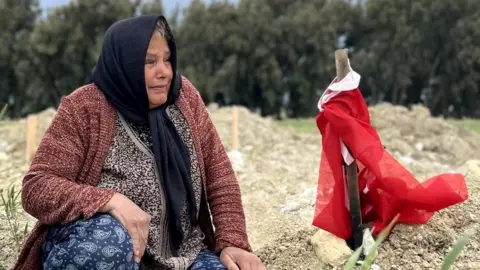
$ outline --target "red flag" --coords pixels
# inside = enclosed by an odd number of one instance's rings
[[[371,124],[368,109],[360,90],[356,88],[352,90],[336,92],[327,89],[326,96],[333,94],[325,100],[321,100],[321,110],[317,116],[316,123],[322,135],[322,153],[319,172],[317,197],[313,225],[347,240],[351,237],[351,217],[349,211],[348,196],[343,170],[342,143],[348,146],[360,169],[358,175],[363,223],[374,221],[374,235],[376,235],[389,224],[396,214],[400,213],[399,223],[426,224],[435,212],[464,201],[468,198],[468,192],[463,175],[459,174],[440,174],[421,183],[385,150],[375,129]]]

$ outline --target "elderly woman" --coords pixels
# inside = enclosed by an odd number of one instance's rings
[[[250,252],[239,186],[231,165],[200,95],[193,85],[176,71],[176,48],[174,38],[164,17],[149,15],[122,20],[111,26],[106,33],[101,54],[93,74],[93,82],[78,89],[61,101],[56,115],[44,136],[31,166],[23,181],[22,202],[26,211],[39,220],[22,250],[15,269],[108,269],[238,269],[245,270],[266,269],[257,257]]]

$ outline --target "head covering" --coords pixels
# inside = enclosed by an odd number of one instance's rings
[[[174,39],[169,40],[168,44],[171,53],[170,58],[174,76],[172,80],[166,104],[150,110],[146,87],[144,71],[145,59],[150,40],[158,21],[163,21],[167,31],[171,31],[164,16],[150,15],[144,15],[122,20],[115,23],[107,30],[104,40],[101,53],[93,72],[93,82],[105,95],[107,99],[123,117],[136,124],[149,124],[152,135],[155,161],[166,198],[167,216],[169,228],[170,244],[174,256],[183,240],[184,234],[181,227],[181,212],[187,200],[190,221],[196,225],[196,208],[189,168],[190,162],[186,148],[166,113],[166,107],[174,103],[178,97],[181,86],[181,79],[176,69],[176,48]]]

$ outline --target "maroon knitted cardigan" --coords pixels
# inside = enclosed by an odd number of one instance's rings
[[[99,181],[102,167],[115,133],[116,112],[99,89],[93,83],[78,89],[71,94],[63,98],[49,128],[44,135],[29,170],[23,179],[22,202],[24,210],[39,220],[38,221],[25,244],[14,269],[41,269],[41,247],[45,240],[49,224],[64,224],[80,217],[89,219],[113,196],[114,190],[95,187]],[[230,162],[206,108],[197,90],[186,78],[182,78],[182,90],[176,104],[188,122],[194,141],[203,183],[203,205],[200,209],[200,223],[205,234],[207,245],[216,251],[232,245],[251,252],[246,232],[245,218],[242,206],[240,189]],[[209,212],[210,210],[213,218],[213,223]]]

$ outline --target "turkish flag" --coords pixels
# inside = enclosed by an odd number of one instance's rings
[[[355,88],[338,91],[327,90],[325,96],[330,96],[319,103],[320,111],[316,118],[316,124],[322,135],[322,143],[323,147],[319,171],[317,195],[313,225],[347,240],[351,237],[351,216],[349,210],[348,196],[343,168],[343,163],[346,158],[343,144],[347,146],[351,154],[356,160],[359,167],[358,177],[363,223],[374,222],[374,235],[376,235],[389,224],[394,217],[399,213],[398,223],[426,224],[435,212],[466,200],[468,196],[468,192],[463,174],[441,174],[420,183],[415,177],[384,149],[380,139],[375,129],[371,124],[368,108],[359,89]]]

